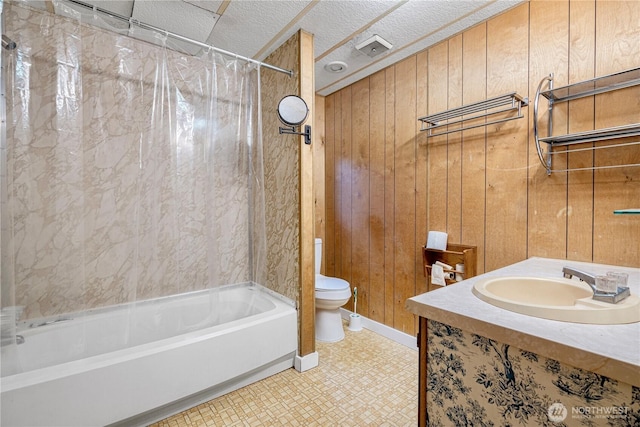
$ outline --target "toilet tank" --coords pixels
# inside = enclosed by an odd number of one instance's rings
[[[321,267],[322,253],[322,239],[316,237],[315,242],[315,274],[320,274]]]

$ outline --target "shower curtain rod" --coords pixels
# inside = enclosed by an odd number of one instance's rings
[[[289,77],[293,77],[293,71],[277,67],[270,64],[259,61],[222,49],[207,44],[145,23],[133,18],[128,18],[124,16],[78,0],[65,0],[71,3],[108,15],[119,20],[125,21],[146,29],[163,33],[170,37],[196,45],[216,52],[252,63],[257,64],[263,67],[289,75]]]

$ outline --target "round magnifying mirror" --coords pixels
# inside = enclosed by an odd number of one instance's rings
[[[292,95],[287,95],[278,103],[278,114],[281,121],[288,126],[300,126],[307,118],[309,110],[305,101],[298,96]]]

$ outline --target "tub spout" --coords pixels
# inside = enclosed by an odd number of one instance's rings
[[[2,337],[1,341],[1,345],[4,346],[10,345],[17,344],[17,345],[22,344],[26,341],[25,340],[24,336],[20,335],[15,335],[15,340],[11,337],[8,336]]]

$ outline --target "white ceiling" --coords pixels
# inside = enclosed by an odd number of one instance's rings
[[[526,0],[83,0],[126,17],[131,16],[139,21],[207,43],[219,48],[261,61],[297,31],[302,29],[314,35],[315,70],[316,92],[321,95],[327,95],[407,57]],[[355,49],[356,45],[376,34],[394,45],[390,50],[372,58]],[[347,70],[338,74],[325,71],[324,65],[333,61],[341,61],[347,64]],[[181,48],[195,55],[199,48],[182,43]]]

